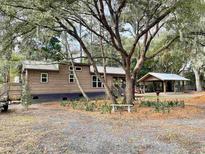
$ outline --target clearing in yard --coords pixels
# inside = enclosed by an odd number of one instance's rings
[[[30,107],[28,111],[22,109],[20,105],[11,105],[9,112],[0,114],[0,153],[124,153],[196,153],[205,153],[205,101],[204,93],[190,95],[188,100],[186,96],[184,100],[187,105],[183,108],[177,108],[170,111],[170,113],[157,113],[149,108],[134,108],[131,113],[123,112],[117,112],[113,114],[102,114],[99,112],[90,112],[75,110],[69,107],[64,107],[60,106],[60,103],[51,103],[35,104]]]

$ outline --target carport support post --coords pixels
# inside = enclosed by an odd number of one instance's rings
[[[145,93],[145,82],[143,82],[143,93]]]
[[[25,76],[24,83],[23,84],[27,85],[28,81],[28,72],[27,68],[25,72]]]
[[[185,92],[185,84],[183,80],[182,83],[182,92]]]
[[[176,93],[176,81],[174,81],[174,93]]]
[[[166,81],[163,81],[163,85],[164,93],[166,93]]]

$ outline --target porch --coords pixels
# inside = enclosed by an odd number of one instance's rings
[[[22,89],[21,83],[3,83],[1,87],[0,88],[0,100],[7,100],[14,101],[19,100],[21,99],[21,95]]]

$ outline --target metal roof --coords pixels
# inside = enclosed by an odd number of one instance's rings
[[[46,70],[55,71],[59,71],[59,64],[58,64],[54,62],[37,61],[29,61],[27,60],[22,62],[23,66],[23,72],[25,69],[36,70]],[[106,73],[108,74],[125,75],[125,72],[122,67],[106,67]],[[81,65],[90,67],[90,72],[93,73],[94,73],[94,71],[93,66],[91,66],[88,64],[76,63],[77,66],[81,66]],[[98,72],[100,73],[104,73],[104,69],[103,66],[97,66]]]
[[[106,67],[106,74],[112,74],[121,75],[125,75],[125,72],[123,68],[121,67]],[[100,73],[104,73],[104,69],[103,66],[97,66],[98,72]],[[94,69],[93,66],[90,66],[90,72],[93,73],[94,73]]]
[[[59,71],[59,64],[55,64],[54,61],[52,64],[52,62],[36,61],[24,61],[22,62],[23,66],[23,72],[25,69],[36,70],[46,70],[55,71]]]
[[[170,73],[157,73],[151,72],[147,74],[138,80],[138,82],[142,82],[143,81],[147,79],[145,78],[149,78],[147,77],[152,76],[160,80],[165,81],[188,81],[190,80],[179,75]]]

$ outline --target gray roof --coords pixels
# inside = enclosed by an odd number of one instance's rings
[[[23,66],[23,72],[25,69],[36,70],[46,70],[55,71],[59,71],[59,65],[54,63],[55,62],[51,62],[35,61],[24,61],[22,62]]]
[[[160,80],[165,81],[188,81],[190,80],[179,75],[170,73],[155,73],[151,72],[147,74],[137,81],[139,82],[143,81],[145,79],[149,76],[152,76]]]
[[[106,67],[106,73],[109,74],[124,75],[125,75],[125,72],[123,68],[121,67]],[[103,66],[97,66],[98,72],[100,73],[104,73],[104,69]],[[94,69],[93,66],[90,66],[90,72],[93,73],[94,73]]]
[[[55,71],[59,71],[59,64],[58,64],[54,62],[50,62],[36,61],[24,61],[22,62],[23,66],[23,72],[25,69],[36,70],[46,70]],[[125,75],[125,72],[122,67],[106,67],[106,73],[108,74]],[[97,68],[99,72],[100,73],[104,73],[104,71],[103,66],[97,66]],[[91,73],[95,73],[94,72],[93,66],[90,66],[90,71]],[[89,66],[88,64],[83,64],[79,63],[79,64],[77,63],[76,65],[82,65]]]

